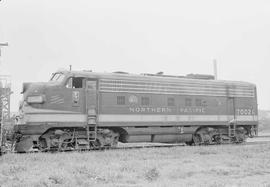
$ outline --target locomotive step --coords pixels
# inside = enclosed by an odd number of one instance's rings
[[[84,149],[89,149],[89,142],[85,139],[77,139],[76,143],[77,141],[76,149],[82,150],[81,149],[83,150]]]

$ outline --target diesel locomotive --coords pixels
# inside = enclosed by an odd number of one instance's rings
[[[192,74],[185,76],[174,76],[159,74],[144,74],[136,75],[123,72],[105,73],[97,73],[89,71],[59,71],[54,73],[48,82],[38,83],[24,83],[22,91],[23,97],[19,109],[20,113],[14,129],[16,137],[15,146],[15,152],[27,152],[35,150],[43,151],[54,150],[60,151],[71,150],[83,150],[117,146],[117,142],[148,142],[177,143],[182,142],[190,145],[234,143],[243,142],[249,136],[257,135],[258,129],[258,116],[256,86],[248,82],[215,80],[211,76]]]

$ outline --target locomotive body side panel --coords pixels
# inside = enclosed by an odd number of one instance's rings
[[[229,121],[233,119],[235,112],[236,119],[239,123],[245,123],[249,124],[254,123],[257,119],[256,110],[253,100],[249,98],[241,98],[235,99],[235,111],[232,109],[228,109],[227,98],[221,97],[193,96],[189,95],[177,96],[143,94],[122,93],[101,93],[101,101],[99,117],[99,124],[102,126],[112,126],[116,125],[129,126],[156,126],[199,125],[227,125]],[[118,105],[116,99],[120,97],[125,98],[125,104]],[[149,98],[150,104],[146,106],[140,102],[145,98]],[[129,98],[136,98],[139,103],[130,103]],[[174,100],[174,106],[168,106],[168,100]],[[198,104],[196,105],[196,101],[204,101],[203,105]],[[191,106],[186,106],[187,100],[191,102]]]
[[[99,117],[99,124],[102,126],[113,126],[117,125],[126,126],[176,126],[199,125],[227,125],[230,121],[235,120],[239,124],[249,125],[252,124],[257,125],[257,107],[255,89],[253,85],[241,84],[228,84],[217,82],[186,80],[182,80],[178,82],[158,82],[155,80],[148,81],[128,80],[123,79],[111,80],[102,79],[100,87],[100,97],[101,101]]]
[[[81,86],[78,88],[68,87],[69,79],[76,76],[67,77],[62,85],[53,86],[49,86],[41,93],[34,93],[46,96],[46,103],[29,105],[24,102],[23,112],[27,114],[24,120],[21,120],[21,125],[26,124],[29,126],[51,126],[50,124],[61,126],[72,126],[70,125],[80,126],[86,123],[87,114],[86,109],[93,107],[94,102],[96,112],[98,116],[98,126],[177,126],[200,125],[227,125],[229,121],[235,119],[238,124],[250,125],[251,124],[257,125],[257,105],[255,89],[253,85],[248,84],[228,83],[200,80],[185,80],[169,81],[165,79],[159,80],[152,78],[145,77],[138,79],[133,77],[113,79],[114,75],[108,79],[104,79],[103,76],[98,77],[96,76],[88,77],[85,75],[79,75],[76,77],[81,77]],[[96,80],[96,95],[91,94],[86,84],[86,80]],[[40,133],[44,128],[33,127],[32,131],[37,132],[33,129],[40,129]],[[23,129],[30,129],[26,127]]]

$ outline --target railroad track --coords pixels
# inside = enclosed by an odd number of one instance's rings
[[[190,146],[183,143],[172,144],[166,143],[119,143],[117,147],[105,147],[100,149],[82,150],[83,151],[95,151],[114,150],[121,150],[134,149],[153,148],[168,148],[177,147]],[[270,143],[270,136],[256,136],[258,137],[248,138],[246,142],[240,143],[238,144],[241,145],[250,145],[265,144]],[[227,145],[237,145],[235,144],[211,144],[214,145],[218,145],[222,146]],[[14,151],[8,150],[5,152],[12,152]],[[51,152],[57,152],[57,150],[53,151],[48,151]],[[72,151],[74,150],[69,150],[66,152]],[[40,152],[38,151],[32,151],[35,152]],[[203,146],[207,146],[205,145],[200,145]],[[207,145],[210,146],[212,145]]]
[[[145,148],[151,148],[174,147],[178,147],[189,146],[184,143],[173,144],[157,143],[128,143],[122,144],[120,143],[118,147],[110,148],[111,149],[128,149]],[[238,145],[252,145],[266,143],[270,143],[270,136],[255,136],[257,137],[249,138],[248,138],[246,142],[241,143]],[[232,145],[230,144],[224,144],[227,145]],[[225,145],[223,144],[218,144],[221,145]],[[215,144],[213,145],[218,145],[216,144]],[[235,145],[234,143],[233,145]]]
[[[158,148],[175,147],[179,147],[181,146],[182,147],[187,145],[184,143],[171,144],[161,143],[128,143],[126,144],[121,145],[123,144],[121,144],[116,147],[112,148],[113,149],[128,149],[145,148]]]
[[[270,138],[270,135],[265,135],[261,136],[256,136],[252,138]]]
[[[156,144],[150,145],[144,145],[142,142],[142,145],[138,144],[134,145],[133,146],[131,142],[129,145],[121,146],[110,148],[105,148],[97,150],[92,150],[95,151],[112,150],[120,150],[133,149],[137,149],[154,148],[169,148],[178,147],[191,146],[189,145],[184,144],[186,143],[180,144],[170,144],[154,145]],[[216,145],[220,146],[229,145],[251,145],[266,144],[270,144],[270,140],[268,141],[261,141],[249,142],[245,142],[237,144],[221,144],[203,145],[200,146],[211,146]]]
[[[120,144],[116,147],[108,148],[99,149],[102,150],[109,150],[134,149],[151,148],[166,148],[177,147],[190,146],[184,143],[171,144],[163,143],[118,143]],[[260,136],[262,137],[257,137],[254,139],[265,138],[269,138],[269,140],[250,141],[245,142],[237,144],[240,145],[250,145],[265,144],[270,143],[270,136]],[[214,145],[218,145],[222,146],[227,145],[237,145],[235,144],[212,144]],[[200,145],[203,146],[207,146],[205,145]],[[210,144],[209,146],[211,146]]]
[[[152,144],[147,145],[143,144],[142,145],[138,144],[132,145],[134,143],[129,143],[128,145],[122,146],[121,145],[117,147],[110,149],[128,149],[145,148],[153,148],[174,147],[178,147],[189,146],[184,143],[180,144],[159,144],[155,145],[154,143]],[[270,143],[270,135],[266,137],[269,138],[269,140],[253,141],[249,141],[237,144],[239,145],[253,145],[263,143]],[[221,145],[219,146],[226,145],[237,145],[235,144],[212,144],[213,145]],[[262,137],[257,137],[260,138],[264,138]],[[208,146],[211,146],[211,143],[210,145]],[[206,145],[201,145],[204,146]]]

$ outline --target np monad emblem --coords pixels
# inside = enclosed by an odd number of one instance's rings
[[[138,103],[138,99],[137,96],[133,95],[132,94],[129,98],[129,102],[131,103],[135,103],[133,104]]]
[[[79,91],[73,91],[72,96],[72,98],[74,103],[78,103],[79,101]]]

